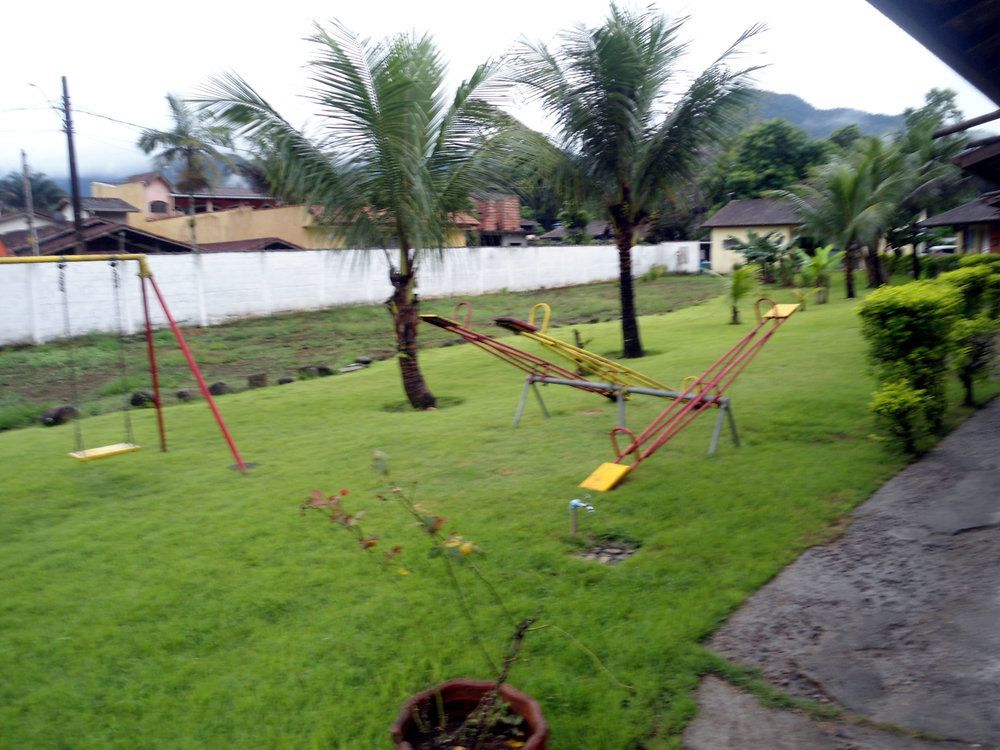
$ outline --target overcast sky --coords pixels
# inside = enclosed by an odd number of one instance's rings
[[[597,25],[607,13],[606,0],[506,0],[501,3],[365,0],[351,2],[296,0],[262,4],[181,1],[161,4],[105,0],[99,3],[19,1],[4,9],[4,38],[0,48],[0,175],[20,166],[20,149],[26,150],[33,170],[55,175],[67,174],[65,141],[57,114],[47,105],[60,97],[60,76],[67,75],[74,111],[80,174],[124,175],[145,169],[149,162],[134,146],[140,127],[170,128],[164,94],[192,95],[211,75],[230,70],[240,73],[294,123],[304,123],[310,115],[304,66],[312,53],[305,38],[315,23],[337,18],[362,35],[380,37],[399,32],[432,32],[457,82],[488,56],[500,55],[521,37],[550,40],[560,31],[576,24]],[[756,76],[760,88],[798,95],[818,108],[849,107],[890,115],[923,103],[923,94],[933,86],[957,89],[960,108],[970,117],[994,110],[993,104],[863,0],[687,0],[680,2],[661,1],[655,4],[669,16],[690,16],[683,33],[691,45],[681,64],[687,72],[698,72],[750,25],[763,22],[768,28],[751,46],[747,61],[768,66]]]

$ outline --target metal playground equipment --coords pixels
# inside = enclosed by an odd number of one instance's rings
[[[726,391],[770,338],[800,306],[796,304],[777,304],[766,298],[760,298],[754,306],[758,324],[726,353],[687,385],[681,394],[637,436],[625,427],[616,427],[610,434],[616,460],[604,463],[588,476],[579,486],[596,491],[607,491],[613,489],[643,461],[668,442],[710,406],[718,404]],[[619,438],[623,434],[631,438],[631,442],[624,448],[619,447]],[[770,306],[766,312],[761,312],[764,302]],[[720,428],[717,423],[716,437]]]
[[[601,395],[617,402],[618,427],[626,428],[626,401],[634,394],[661,398],[690,400],[694,397],[665,385],[628,367],[547,335],[551,310],[546,303],[535,304],[527,322],[507,317],[494,319],[498,325],[535,341],[570,361],[586,374],[582,375],[469,328],[472,312],[470,303],[462,301],[456,307],[452,318],[458,318],[461,311],[465,310],[464,325],[456,320],[433,314],[422,314],[421,319],[458,335],[487,352],[527,373],[513,421],[514,428],[519,425],[527,403],[529,392],[533,392],[544,416],[550,417],[537,385],[566,386]],[[716,426],[709,444],[708,456],[715,456],[724,425],[728,422],[735,446],[739,443],[730,400],[724,396],[711,401],[719,410]],[[535,325],[536,315],[541,311],[543,315],[542,327]],[[595,381],[587,376],[601,378]]]
[[[72,339],[72,334],[69,307],[69,291],[65,272],[69,264],[105,262],[111,267],[120,337],[124,341],[124,333],[121,329],[120,275],[119,271],[120,263],[137,262],[142,295],[146,349],[158,429],[160,450],[166,452],[168,448],[162,405],[147,286],[155,295],[171,330],[227,444],[235,461],[232,467],[244,473],[254,465],[244,462],[187,344],[168,307],[163,294],[149,268],[146,254],[120,253],[105,255],[36,256],[11,258],[0,258],[0,265],[47,264],[59,264],[59,289],[62,299],[65,338]],[[85,448],[80,420],[74,419],[76,449],[68,455],[80,462],[88,462],[140,450],[132,435],[131,423],[126,405],[125,427],[126,435],[124,442],[93,448]],[[76,371],[71,359],[70,375],[76,401]],[[124,354],[119,360],[124,371]]]

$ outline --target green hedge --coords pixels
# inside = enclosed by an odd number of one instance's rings
[[[966,255],[960,256],[959,267],[984,266],[992,267],[998,272],[1000,272],[1000,253],[980,253],[982,254]]]
[[[921,274],[924,279],[935,279],[942,273],[953,270],[959,267],[961,259],[960,255],[943,255],[939,256],[928,256],[921,259]]]
[[[955,270],[943,273],[938,277],[937,281],[954,287],[962,296],[962,316],[967,317],[974,317],[982,310],[986,302],[987,292],[991,285],[990,278],[994,275],[993,270],[989,265],[983,264],[969,265]]]
[[[920,410],[930,430],[939,431],[946,407],[945,388],[952,328],[963,307],[963,297],[953,285],[921,280],[900,286],[885,286],[871,293],[859,308],[863,334],[870,344],[870,359],[880,385],[902,382],[915,391],[922,391]]]

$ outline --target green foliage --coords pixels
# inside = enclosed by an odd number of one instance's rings
[[[969,255],[959,255],[959,267],[966,267],[985,266],[993,268],[996,272],[1000,272],[1000,253],[981,253]]]
[[[587,226],[591,219],[590,213],[581,207],[571,204],[564,204],[558,215],[558,219],[566,229],[566,243],[576,245],[590,244],[591,238],[586,231]]]
[[[786,189],[807,177],[811,169],[824,163],[829,155],[825,142],[812,139],[802,130],[781,119],[774,119],[754,126],[742,133],[735,146],[718,160],[704,182],[709,203],[720,204],[730,199],[755,198],[769,190]]]
[[[829,136],[828,141],[838,148],[844,150],[850,150],[863,135],[857,124],[851,124],[840,127]]]
[[[834,251],[832,244],[816,248],[810,255],[799,250],[799,257],[803,284],[810,284],[817,288],[816,296],[818,305],[828,303],[831,281],[833,272],[841,262],[843,255],[843,251]]]
[[[686,46],[679,37],[685,20],[670,20],[652,6],[641,12],[612,4],[603,25],[592,29],[580,25],[560,35],[558,48],[550,49],[543,43],[523,43],[516,56],[516,81],[535,97],[556,123],[556,141],[540,151],[537,163],[540,171],[581,202],[596,201],[603,206],[614,227],[622,262],[628,262],[636,233],[649,220],[670,188],[694,178],[705,148],[720,143],[736,125],[747,99],[750,70],[731,65],[743,44],[760,30],[752,27],[684,90],[676,89],[683,69],[678,63]],[[635,305],[628,282],[621,284],[623,355],[628,358],[643,356]]]
[[[56,209],[59,203],[67,194],[52,180],[43,173],[30,173],[29,179],[32,196],[32,203],[35,211],[44,213]],[[27,205],[22,174],[16,171],[12,171],[0,180],[0,213],[6,213],[16,210],[25,210]]]
[[[764,283],[774,283],[776,277],[775,266],[779,269],[783,286],[790,286],[797,262],[795,250],[785,245],[781,232],[773,231],[761,236],[749,229],[746,241],[739,240],[734,237],[729,237],[733,250],[742,254],[749,263],[758,264],[760,271],[760,275]]]
[[[954,348],[953,365],[965,391],[964,404],[971,407],[975,404],[973,389],[974,381],[988,376],[995,359],[995,350],[997,333],[1000,328],[1000,322],[985,315],[957,321],[952,330],[952,340]]]
[[[731,311],[730,323],[735,325],[740,323],[739,308],[741,301],[756,289],[760,280],[760,274],[756,268],[749,266],[735,266],[727,277],[726,298]]]
[[[156,163],[161,166],[179,165],[181,171],[175,187],[182,192],[190,194],[206,189],[220,174],[220,164],[233,164],[226,151],[233,147],[231,131],[226,127],[212,122],[208,116],[193,111],[185,101],[169,93],[167,99],[174,127],[168,131],[148,129],[141,133],[137,144],[144,153],[150,154],[157,150]],[[193,204],[189,209],[192,214],[195,210]]]
[[[936,279],[940,274],[957,269],[960,266],[961,256],[952,254],[953,255],[936,255],[924,257],[921,261],[921,274],[924,279]]]
[[[669,273],[667,266],[660,264],[653,264],[648,270],[639,277],[639,281],[648,282],[668,277]]]
[[[963,267],[940,274],[937,278],[937,282],[947,284],[955,288],[962,295],[962,307],[961,314],[965,317],[974,317],[983,309],[990,286],[990,279],[993,274],[991,268],[983,264]]]
[[[881,287],[870,294],[859,308],[862,324],[862,333],[870,346],[869,357],[880,383],[903,381],[915,390],[922,391],[926,397],[924,409],[928,422],[934,430],[940,430],[946,406],[944,378],[947,372],[952,327],[961,310],[962,300],[956,289],[929,281],[921,281],[898,286]]]
[[[918,453],[923,439],[931,437],[931,426],[926,417],[932,407],[931,400],[923,390],[916,389],[903,380],[885,382],[875,393],[869,405],[870,410],[876,415],[877,421],[882,428],[902,449],[911,454]]]

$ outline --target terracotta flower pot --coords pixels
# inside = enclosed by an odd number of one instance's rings
[[[397,750],[415,750],[410,742],[418,737],[418,729],[413,719],[413,708],[431,703],[437,700],[434,696],[439,692],[447,714],[465,716],[474,710],[485,693],[495,684],[491,681],[455,679],[443,683],[436,687],[417,694],[404,703],[396,720],[391,727],[391,735]],[[500,690],[501,699],[510,706],[510,710],[524,719],[523,729],[526,733],[522,750],[547,750],[548,727],[537,701],[504,683]]]

